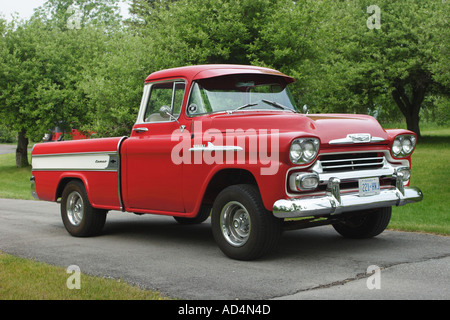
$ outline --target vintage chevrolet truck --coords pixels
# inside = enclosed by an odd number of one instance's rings
[[[384,130],[373,117],[365,115],[299,113],[288,88],[293,78],[273,69],[238,65],[198,65],[170,69],[152,73],[146,79],[138,115],[130,136],[36,144],[32,151],[32,194],[40,200],[60,201],[63,225],[71,235],[81,237],[98,235],[102,231],[108,211],[112,210],[142,214],[155,214],[172,216],[181,224],[203,223],[210,215],[213,236],[222,252],[233,259],[246,260],[258,258],[274,249],[283,230],[304,228],[331,224],[338,233],[348,238],[364,238],[376,236],[386,228],[390,220],[392,207],[422,201],[421,189],[409,186],[411,170],[411,156],[416,144],[416,134],[406,130]]]

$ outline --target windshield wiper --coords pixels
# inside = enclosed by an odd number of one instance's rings
[[[295,113],[296,111],[292,109],[278,103],[274,101],[270,101],[265,99],[260,100],[270,105],[280,109],[287,110],[291,111]]]
[[[257,105],[259,103],[248,103],[246,104],[241,106],[233,110],[228,110],[227,112],[228,114],[232,114],[232,113],[241,109],[242,109],[253,106]]]

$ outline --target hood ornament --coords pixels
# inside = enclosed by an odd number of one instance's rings
[[[354,134],[348,134],[346,138],[332,140],[328,143],[331,144],[341,144],[360,143],[371,143],[385,141],[385,139],[380,137],[373,137],[368,133],[356,133]]]

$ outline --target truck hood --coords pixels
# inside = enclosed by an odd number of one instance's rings
[[[365,115],[333,114],[313,114],[309,115],[284,112],[266,112],[258,111],[252,112],[249,111],[245,112],[238,112],[231,114],[214,114],[202,119],[203,130],[211,129],[215,129],[224,133],[228,130],[233,129],[241,129],[245,131],[250,129],[259,130],[266,129],[268,134],[273,130],[278,130],[279,134],[297,136],[315,136],[319,138],[322,144],[349,144],[358,143],[358,139],[362,139],[361,143],[366,143],[370,141],[364,141],[369,134],[372,142],[376,142],[380,144],[388,144],[389,138],[387,133],[373,117]]]

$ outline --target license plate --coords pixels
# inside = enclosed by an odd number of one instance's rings
[[[363,197],[364,196],[370,196],[380,194],[380,189],[379,178],[367,178],[365,179],[359,179],[359,196]]]

